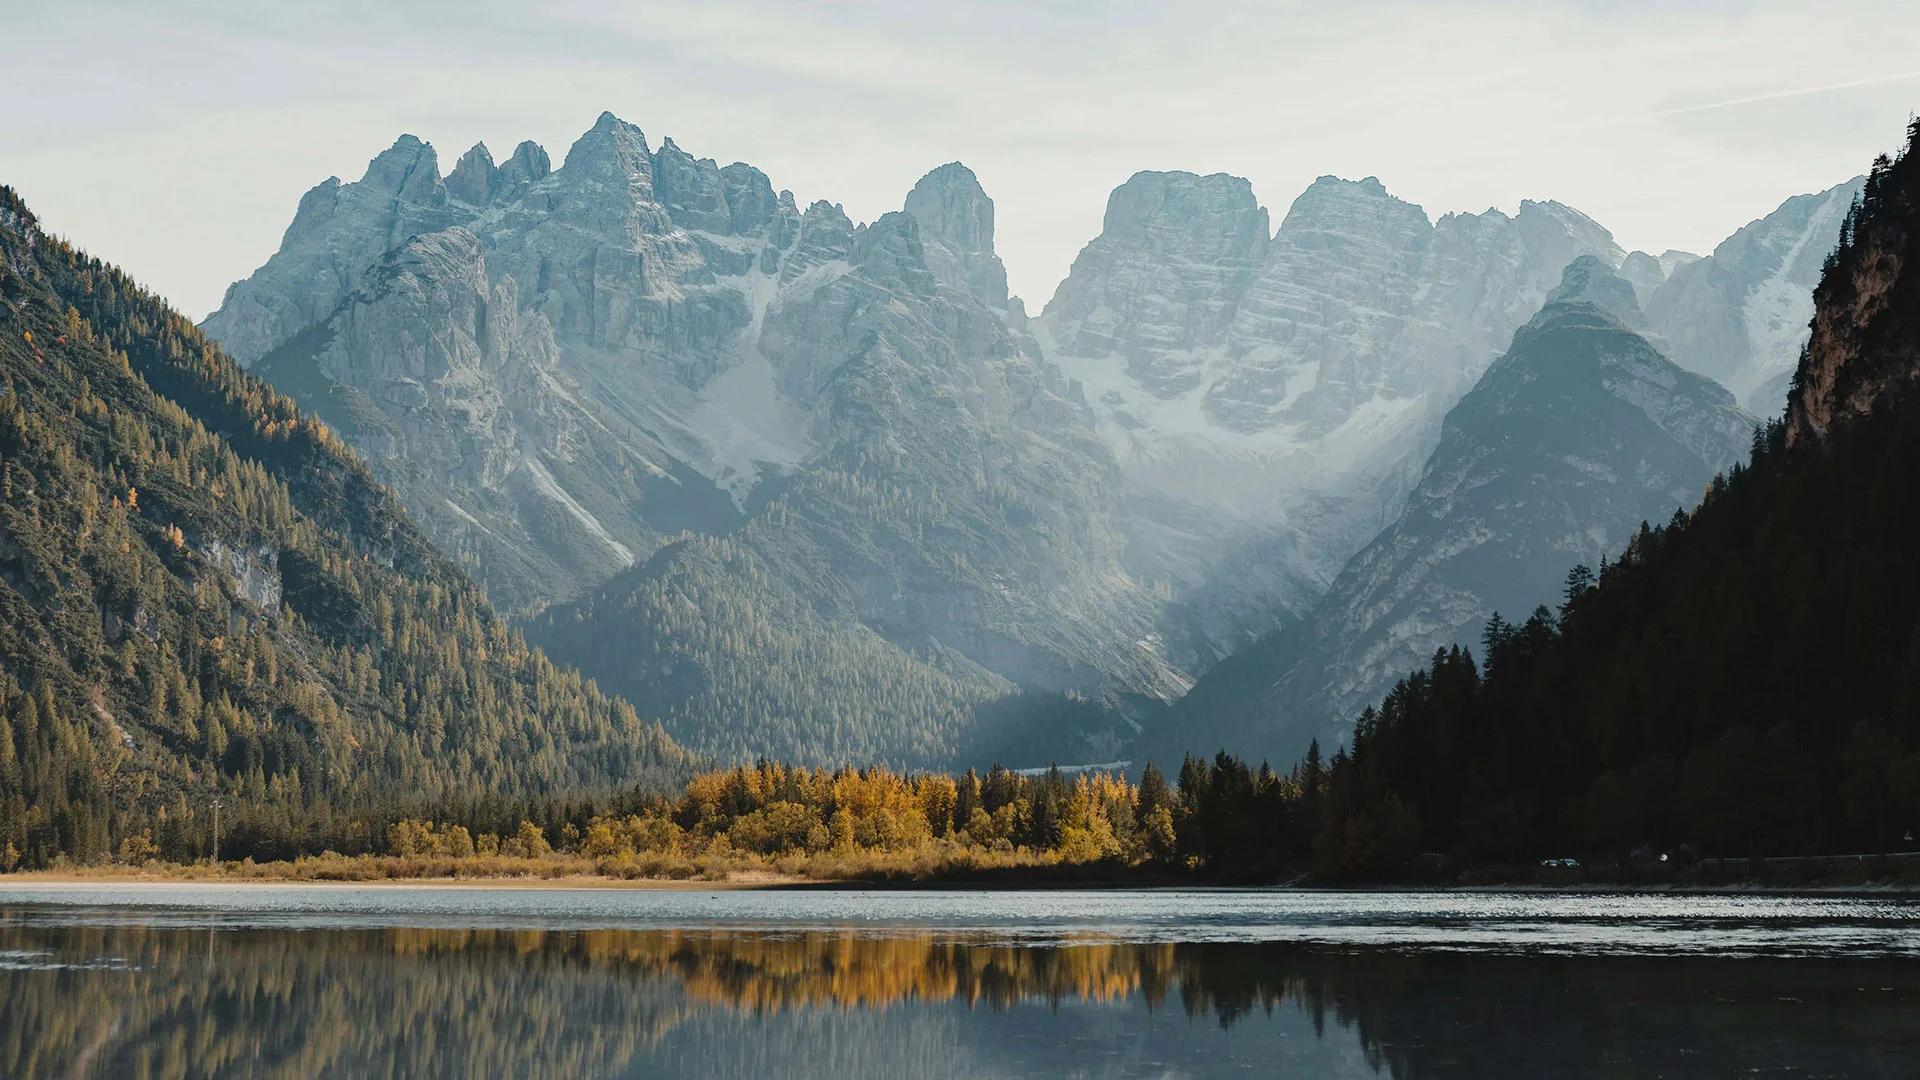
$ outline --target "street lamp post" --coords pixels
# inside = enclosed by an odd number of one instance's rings
[[[218,863],[219,827],[219,815],[222,804],[222,800],[216,798],[212,801],[213,817],[212,856],[211,861],[216,867]]]

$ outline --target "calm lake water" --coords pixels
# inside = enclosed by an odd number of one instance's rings
[[[1022,1077],[1920,1077],[1920,903],[1884,899],[1337,893],[1279,891],[947,892],[822,891],[684,892],[304,886],[0,886],[0,1077]]]

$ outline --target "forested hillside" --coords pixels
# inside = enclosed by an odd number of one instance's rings
[[[264,852],[297,833],[316,843],[352,831],[355,815],[374,803],[603,788],[682,776],[689,759],[657,726],[523,643],[328,430],[240,368],[188,322],[119,272],[45,234],[11,189],[0,188],[0,860],[5,866],[149,851],[186,859],[205,849],[208,803],[222,797],[229,832]]]
[[[1575,853],[1619,857],[1645,845],[1736,857],[1887,850],[1920,828],[1920,517],[1920,338],[1913,325],[1920,285],[1920,122],[1903,156],[1878,160],[1817,289],[1813,339],[1796,377],[1787,419],[1757,435],[1750,462],[1716,480],[1697,510],[1640,530],[1617,561],[1568,575],[1563,604],[1515,624],[1496,619],[1486,630],[1481,661],[1460,649],[1445,650],[1361,717],[1350,753],[1304,771],[1310,782],[1278,781],[1270,811],[1252,795],[1224,801],[1293,821],[1247,846],[1307,845],[1322,870],[1350,874],[1383,873],[1417,851],[1450,851],[1485,860]]]
[[[750,545],[735,540],[688,535],[574,604],[553,608],[528,623],[528,634],[542,647],[604,674],[606,686],[699,740],[697,744],[722,760],[749,761],[775,747],[807,764],[947,761],[954,755],[953,734],[974,727],[973,708],[1016,693],[1014,686],[952,651],[936,649],[919,658],[910,657],[870,630],[823,618],[777,578]]]

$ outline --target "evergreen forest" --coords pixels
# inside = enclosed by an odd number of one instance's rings
[[[683,782],[693,761],[653,723],[524,643],[329,430],[243,370],[181,316],[119,272],[45,233],[11,189],[0,189],[0,869],[46,865],[57,857],[190,860],[208,849],[213,803],[223,801],[231,842],[264,855],[353,843],[376,805]]]

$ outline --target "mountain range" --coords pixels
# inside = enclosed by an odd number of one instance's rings
[[[1644,521],[1661,521],[1696,502],[1713,478],[1743,458],[1759,425],[1720,384],[1681,369],[1654,347],[1632,286],[1593,255],[1574,260],[1541,310],[1514,334],[1512,345],[1445,417],[1438,443],[1399,517],[1353,557],[1309,616],[1216,666],[1177,706],[1155,748],[1163,759],[1205,732],[1198,742],[1287,761],[1317,738],[1328,747],[1352,742],[1352,723],[1403,676],[1455,643],[1475,643],[1492,613],[1523,618],[1556,596],[1571,567],[1599,567],[1622,550]]]
[[[1714,478],[1697,504],[1640,528],[1599,572],[1570,575],[1556,605],[1487,625],[1480,649],[1441,649],[1358,715],[1349,747],[1292,774],[1318,796],[1311,828],[1294,831],[1320,873],[1368,874],[1403,865],[1419,851],[1470,863],[1527,863],[1572,849],[1594,864],[1629,865],[1639,852],[1699,850],[1728,864],[1790,854],[1891,852],[1920,821],[1920,586],[1911,541],[1920,525],[1920,352],[1920,122],[1910,122],[1902,153],[1878,158],[1842,221],[1839,244],[1821,260],[1810,337],[1795,367],[1786,410],[1755,433],[1748,456]],[[1285,830],[1271,826],[1241,833],[1267,840]],[[1530,346],[1526,331],[1497,371]],[[1619,341],[1605,352],[1623,357],[1633,350]]]
[[[826,201],[801,210],[748,165],[716,166],[605,114],[550,172],[539,149],[525,145],[500,168],[477,146],[443,180],[428,146],[403,137],[354,185],[328,181],[307,195],[280,251],[205,323],[242,358],[341,430],[444,547],[459,554],[502,607],[534,614],[532,633],[711,752],[817,761],[939,761],[959,751],[980,708],[1025,693],[1152,702],[1177,696],[1185,680],[1154,648],[1155,597],[1122,569],[1114,465],[1058,370],[1040,358],[993,249],[993,207],[969,169],[953,164],[927,174],[897,212],[860,227]]]
[[[277,254],[232,289],[204,327],[238,359],[338,430],[434,540],[548,651],[631,700],[695,749],[724,757],[941,764],[967,757],[1111,761],[1181,725],[1219,680],[1312,639],[1316,686],[1260,698],[1260,715],[1287,712],[1286,731],[1331,731],[1409,662],[1500,608],[1551,600],[1569,561],[1596,561],[1646,514],[1687,504],[1745,443],[1747,432],[1797,355],[1814,280],[1860,182],[1791,200],[1705,256],[1623,252],[1603,226],[1557,202],[1432,219],[1373,180],[1318,179],[1273,228],[1245,179],[1141,172],[1112,193],[1103,225],[1040,315],[1029,320],[993,248],[993,204],[972,172],[955,162],[928,173],[895,212],[861,225],[827,201],[803,209],[754,167],[699,158],[604,114],[556,167],[530,142],[499,165],[478,145],[443,176],[431,146],[404,136],[352,184],[330,179],[305,195]],[[1562,386],[1507,388],[1581,335],[1614,343]],[[1489,592],[1446,584],[1469,549],[1526,567]],[[1480,535],[1508,510],[1485,476],[1536,477],[1527,522]],[[1550,431],[1529,443],[1501,425]]]

